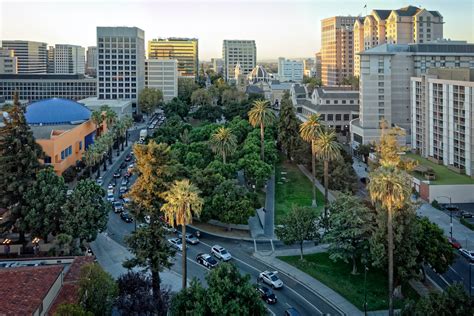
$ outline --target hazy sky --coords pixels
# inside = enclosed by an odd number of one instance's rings
[[[312,57],[320,48],[320,19],[337,15],[364,15],[374,9],[396,9],[410,4],[425,7],[430,10],[438,10],[445,18],[444,34],[446,38],[467,40],[474,43],[474,0],[419,0],[415,1],[373,0],[369,1],[343,0],[310,0],[306,1],[292,0],[280,1],[258,0],[221,0],[207,1],[189,0],[185,1],[177,0],[173,1],[151,0],[144,1],[106,0],[97,1],[83,0],[42,1],[0,0],[0,39],[19,39],[41,41],[50,44],[75,44],[85,46],[94,46],[96,39],[96,26],[137,26],[145,31],[145,41],[159,37],[199,37],[199,52],[201,60],[208,60],[212,57],[221,57],[223,39],[255,39],[257,44],[257,58],[260,60],[280,57]],[[367,2],[367,9],[362,8]]]

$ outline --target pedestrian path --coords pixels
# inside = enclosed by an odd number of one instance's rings
[[[299,164],[298,167],[300,170],[300,171],[304,173],[310,181],[313,181],[313,177],[310,171],[308,171],[304,165]],[[318,190],[324,194],[324,186],[316,179],[315,183]],[[329,190],[328,194],[328,198],[329,202],[333,202],[335,200],[335,196]]]

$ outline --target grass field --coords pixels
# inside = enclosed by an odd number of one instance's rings
[[[459,174],[449,169],[443,165],[439,165],[427,159],[415,154],[408,153],[402,157],[410,158],[416,160],[421,165],[432,168],[436,175],[436,180],[430,181],[430,184],[438,185],[455,184],[474,184],[474,179],[473,179],[466,175]],[[425,180],[423,176],[418,173],[412,172],[412,175],[422,180]]]
[[[290,211],[293,205],[302,206],[311,206],[312,202],[312,184],[308,178],[300,171],[296,165],[288,162],[283,157],[277,165],[275,171],[275,220],[276,224],[279,224],[283,216]],[[324,206],[324,195],[318,190],[316,190],[317,196],[317,211],[321,211]]]
[[[304,256],[305,260],[301,261],[299,256],[295,256],[277,257],[280,259],[294,266],[317,279],[340,294],[357,307],[363,311],[364,297],[364,278],[363,267],[359,267],[359,275],[351,275],[352,268],[352,264],[341,261],[333,262],[329,257],[328,253],[318,253]],[[367,291],[367,307],[369,311],[388,309],[388,294],[387,275],[382,271],[370,267],[367,274],[367,281],[366,285]],[[403,294],[413,299],[418,299],[418,295],[409,285],[402,289]],[[396,300],[394,304],[396,308],[401,308],[405,302],[401,300]]]

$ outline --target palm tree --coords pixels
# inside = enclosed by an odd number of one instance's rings
[[[252,108],[248,113],[249,119],[249,123],[254,127],[260,126],[261,146],[261,156],[262,162],[264,159],[264,130],[265,126],[267,126],[272,123],[275,118],[275,114],[271,109],[269,102],[264,100],[255,100]]]
[[[387,211],[387,227],[388,249],[388,269],[389,299],[389,315],[393,316],[393,290],[394,286],[393,275],[394,268],[393,253],[394,248],[392,219],[394,211],[403,207],[407,200],[409,199],[411,186],[406,173],[398,169],[392,165],[383,165],[375,171],[371,173],[368,188],[371,200],[379,205]]]
[[[307,121],[302,123],[300,126],[300,135],[303,140],[311,144],[312,157],[312,161],[313,193],[313,197],[312,206],[315,207],[317,206],[316,199],[316,187],[315,164],[316,154],[315,150],[316,148],[314,143],[317,138],[321,128],[320,119],[319,114],[313,114],[308,117]]]
[[[201,193],[197,187],[191,183],[187,178],[183,180],[176,180],[172,185],[169,191],[166,192],[162,195],[165,202],[161,209],[163,212],[167,222],[174,227],[176,225],[181,225],[182,229],[182,246],[183,256],[182,277],[183,275],[182,285],[183,289],[186,288],[187,273],[187,269],[186,265],[187,261],[186,254],[186,225],[192,223],[193,215],[199,217],[203,204],[203,199],[198,195]]]
[[[103,116],[105,122],[106,122],[108,130],[109,129],[111,129],[117,121],[118,118],[116,112],[111,109],[108,105],[104,105],[99,109],[101,109]]]
[[[91,168],[96,165],[96,160],[94,155],[93,148],[94,147],[90,146],[89,147],[84,153],[84,160],[85,164],[88,168],[89,172],[89,178],[91,175]]]
[[[133,118],[130,116],[126,116],[121,119],[123,120],[125,127],[125,132],[124,130],[125,138],[125,146],[128,146],[128,129],[132,127],[134,123]],[[122,152],[124,150],[123,146],[122,148]]]
[[[99,110],[94,110],[93,112],[92,110],[91,119],[94,124],[95,124],[96,128],[96,137],[99,137],[100,135],[100,129],[102,122],[103,124],[103,119],[102,112]]]
[[[323,160],[324,168],[324,178],[325,196],[324,217],[327,222],[328,197],[329,168],[329,162],[338,159],[340,156],[341,145],[336,139],[336,134],[334,130],[322,128],[319,132],[316,138],[313,143],[316,156],[318,159]]]
[[[210,145],[213,152],[222,155],[224,165],[226,162],[226,156],[232,154],[236,150],[237,144],[237,139],[236,137],[229,128],[221,127],[210,137]]]

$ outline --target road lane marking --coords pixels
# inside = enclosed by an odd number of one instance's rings
[[[291,291],[296,295],[298,296],[303,300],[309,305],[313,307],[320,315],[323,315],[323,313],[315,306],[300,294],[298,293],[290,287],[286,286],[285,287]]]
[[[265,308],[274,316],[276,316],[276,314],[268,307]]]

